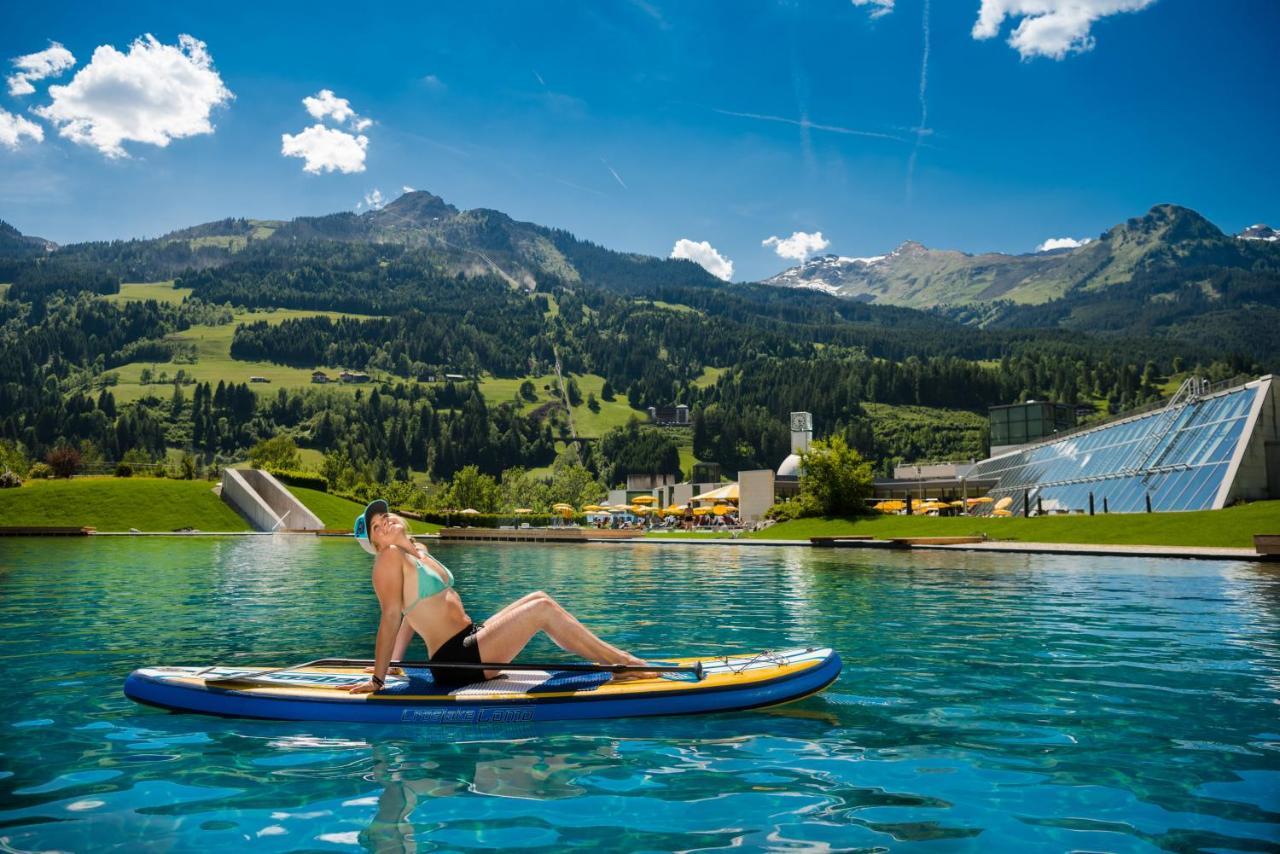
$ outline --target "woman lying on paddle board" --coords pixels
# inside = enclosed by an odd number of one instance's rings
[[[350,689],[354,693],[371,693],[383,687],[391,660],[402,656],[413,631],[425,638],[430,662],[510,663],[538,632],[545,632],[558,646],[589,661],[606,664],[644,665],[643,661],[601,640],[544,592],[531,593],[503,608],[478,627],[466,614],[451,572],[411,539],[404,519],[389,511],[386,501],[375,499],[355,521],[354,534],[358,543],[375,557],[371,579],[381,607],[372,678]],[[476,679],[457,667],[432,669],[433,680],[446,692]],[[644,678],[653,675],[641,670],[615,675],[614,680]],[[497,678],[499,671],[485,671],[484,678]]]

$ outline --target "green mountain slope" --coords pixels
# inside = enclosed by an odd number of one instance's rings
[[[891,254],[876,259],[818,258],[768,279],[765,284],[816,289],[847,298],[922,308],[1002,300],[1031,306],[1062,298],[1079,291],[1098,291],[1133,281],[1135,277],[1198,268],[1222,268],[1280,275],[1280,246],[1273,242],[1240,239],[1225,234],[1194,210],[1163,203],[1152,208],[1145,216],[1130,219],[1077,248],[1022,255],[987,254],[971,255],[957,251],[929,249],[915,242],[904,243]]]

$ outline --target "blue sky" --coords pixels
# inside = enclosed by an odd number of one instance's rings
[[[618,2],[594,3],[432,3],[367,13],[343,4],[130,4],[126,11],[72,3],[27,7],[0,31],[3,63],[62,44],[76,65],[29,84],[29,95],[0,86],[0,122],[27,128],[8,145],[0,123],[0,219],[58,242],[148,235],[227,216],[282,218],[356,208],[375,189],[390,200],[405,186],[433,191],[460,207],[490,207],[622,250],[668,255],[678,240],[705,241],[733,265],[733,280],[760,279],[793,264],[765,239],[821,232],[828,252],[857,256],[883,254],[905,239],[968,251],[1029,251],[1048,238],[1086,238],[1161,201],[1193,206],[1229,232],[1263,220],[1280,226],[1277,132],[1280,128],[1280,5],[1271,0],[1075,0],[1095,15],[1034,20],[1018,13],[1030,0],[825,0],[821,2]],[[320,141],[346,144],[344,171],[304,172],[309,160],[282,154],[285,134],[299,142]],[[102,45],[140,62],[140,90],[118,87]],[[327,89],[348,103],[352,114],[309,114],[302,100]],[[980,11],[1010,11],[992,38],[973,37]],[[164,78],[194,56],[205,58],[204,72]],[[157,40],[146,59],[129,45],[148,32]],[[184,33],[205,44],[203,51],[177,47]],[[49,85],[69,88],[55,100]]]

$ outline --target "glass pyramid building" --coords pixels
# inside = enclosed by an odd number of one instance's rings
[[[968,479],[995,482],[987,494],[996,501],[981,506],[984,513],[1001,506],[1013,513],[1088,512],[1091,494],[1096,512],[1137,512],[1156,511],[1219,509],[1239,499],[1280,498],[1280,436],[1277,432],[1277,403],[1270,375],[1251,382],[1218,390],[1197,377],[1187,381],[1172,400],[1162,408],[1011,451],[980,462],[968,474]]]

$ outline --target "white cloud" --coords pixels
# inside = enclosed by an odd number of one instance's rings
[[[305,159],[304,171],[314,174],[325,172],[359,173],[365,171],[365,161],[368,139],[363,135],[356,136],[339,130],[329,128],[317,123],[295,135],[283,134],[281,154],[290,157],[300,157]]]
[[[75,65],[76,61],[71,52],[58,42],[50,42],[50,47],[42,51],[14,58],[11,62],[18,70],[7,78],[9,94],[13,96],[29,95],[35,92],[35,88],[31,85],[31,81],[57,76]]]
[[[314,96],[304,97],[303,104],[309,114],[314,118],[319,119],[332,118],[335,122],[342,123],[356,115],[347,99],[337,97],[333,91],[328,89],[322,89]]]
[[[309,114],[314,118],[321,120],[331,119],[335,123],[348,123],[353,130],[358,133],[365,131],[373,124],[372,120],[358,115],[351,106],[348,99],[338,97],[332,90],[322,89],[313,96],[304,97],[303,104]]]
[[[126,157],[122,142],[133,141],[164,147],[173,139],[212,133],[211,109],[234,98],[216,71],[205,44],[189,35],[181,35],[177,46],[162,44],[149,34],[133,41],[126,55],[108,44],[97,47],[89,64],[82,68],[67,85],[49,86],[50,104],[34,111],[58,127],[60,135],[77,143],[92,146],[111,158]]]
[[[444,91],[447,87],[445,83],[435,74],[428,74],[421,78],[421,82],[426,88],[437,91]]]
[[[386,200],[379,188],[375,188],[365,194],[361,202],[356,205],[356,210],[366,209],[373,210],[378,210],[385,206]]]
[[[1062,238],[1049,238],[1035,248],[1036,253],[1071,248],[1077,248],[1091,242],[1091,238],[1087,238],[1079,240],[1068,237]]]
[[[1136,12],[1151,6],[1156,0],[982,0],[978,19],[971,32],[975,39],[988,39],[998,35],[1005,18],[1021,19],[1009,38],[1009,44],[1016,49],[1024,60],[1039,56],[1060,60],[1068,54],[1088,51],[1094,47],[1095,41],[1090,31],[1093,23],[1104,17],[1126,12]]]
[[[411,193],[416,192],[415,188],[411,187],[405,184],[402,188],[402,193]]]
[[[43,128],[21,116],[16,115],[0,108],[0,144],[13,150],[18,149],[22,137],[26,136],[37,142],[43,141]]]
[[[894,8],[895,0],[852,0],[853,6],[868,6],[872,7],[871,16],[874,19],[888,14],[892,12]]]
[[[783,258],[791,259],[802,262],[810,255],[827,248],[830,244],[823,236],[821,232],[809,233],[797,231],[788,238],[781,238],[774,236],[762,241],[762,246],[773,246],[776,254]]]
[[[733,262],[723,256],[706,241],[697,242],[682,238],[676,242],[669,257],[675,259],[684,259],[693,261],[718,278],[724,281],[729,281],[733,273]]]

